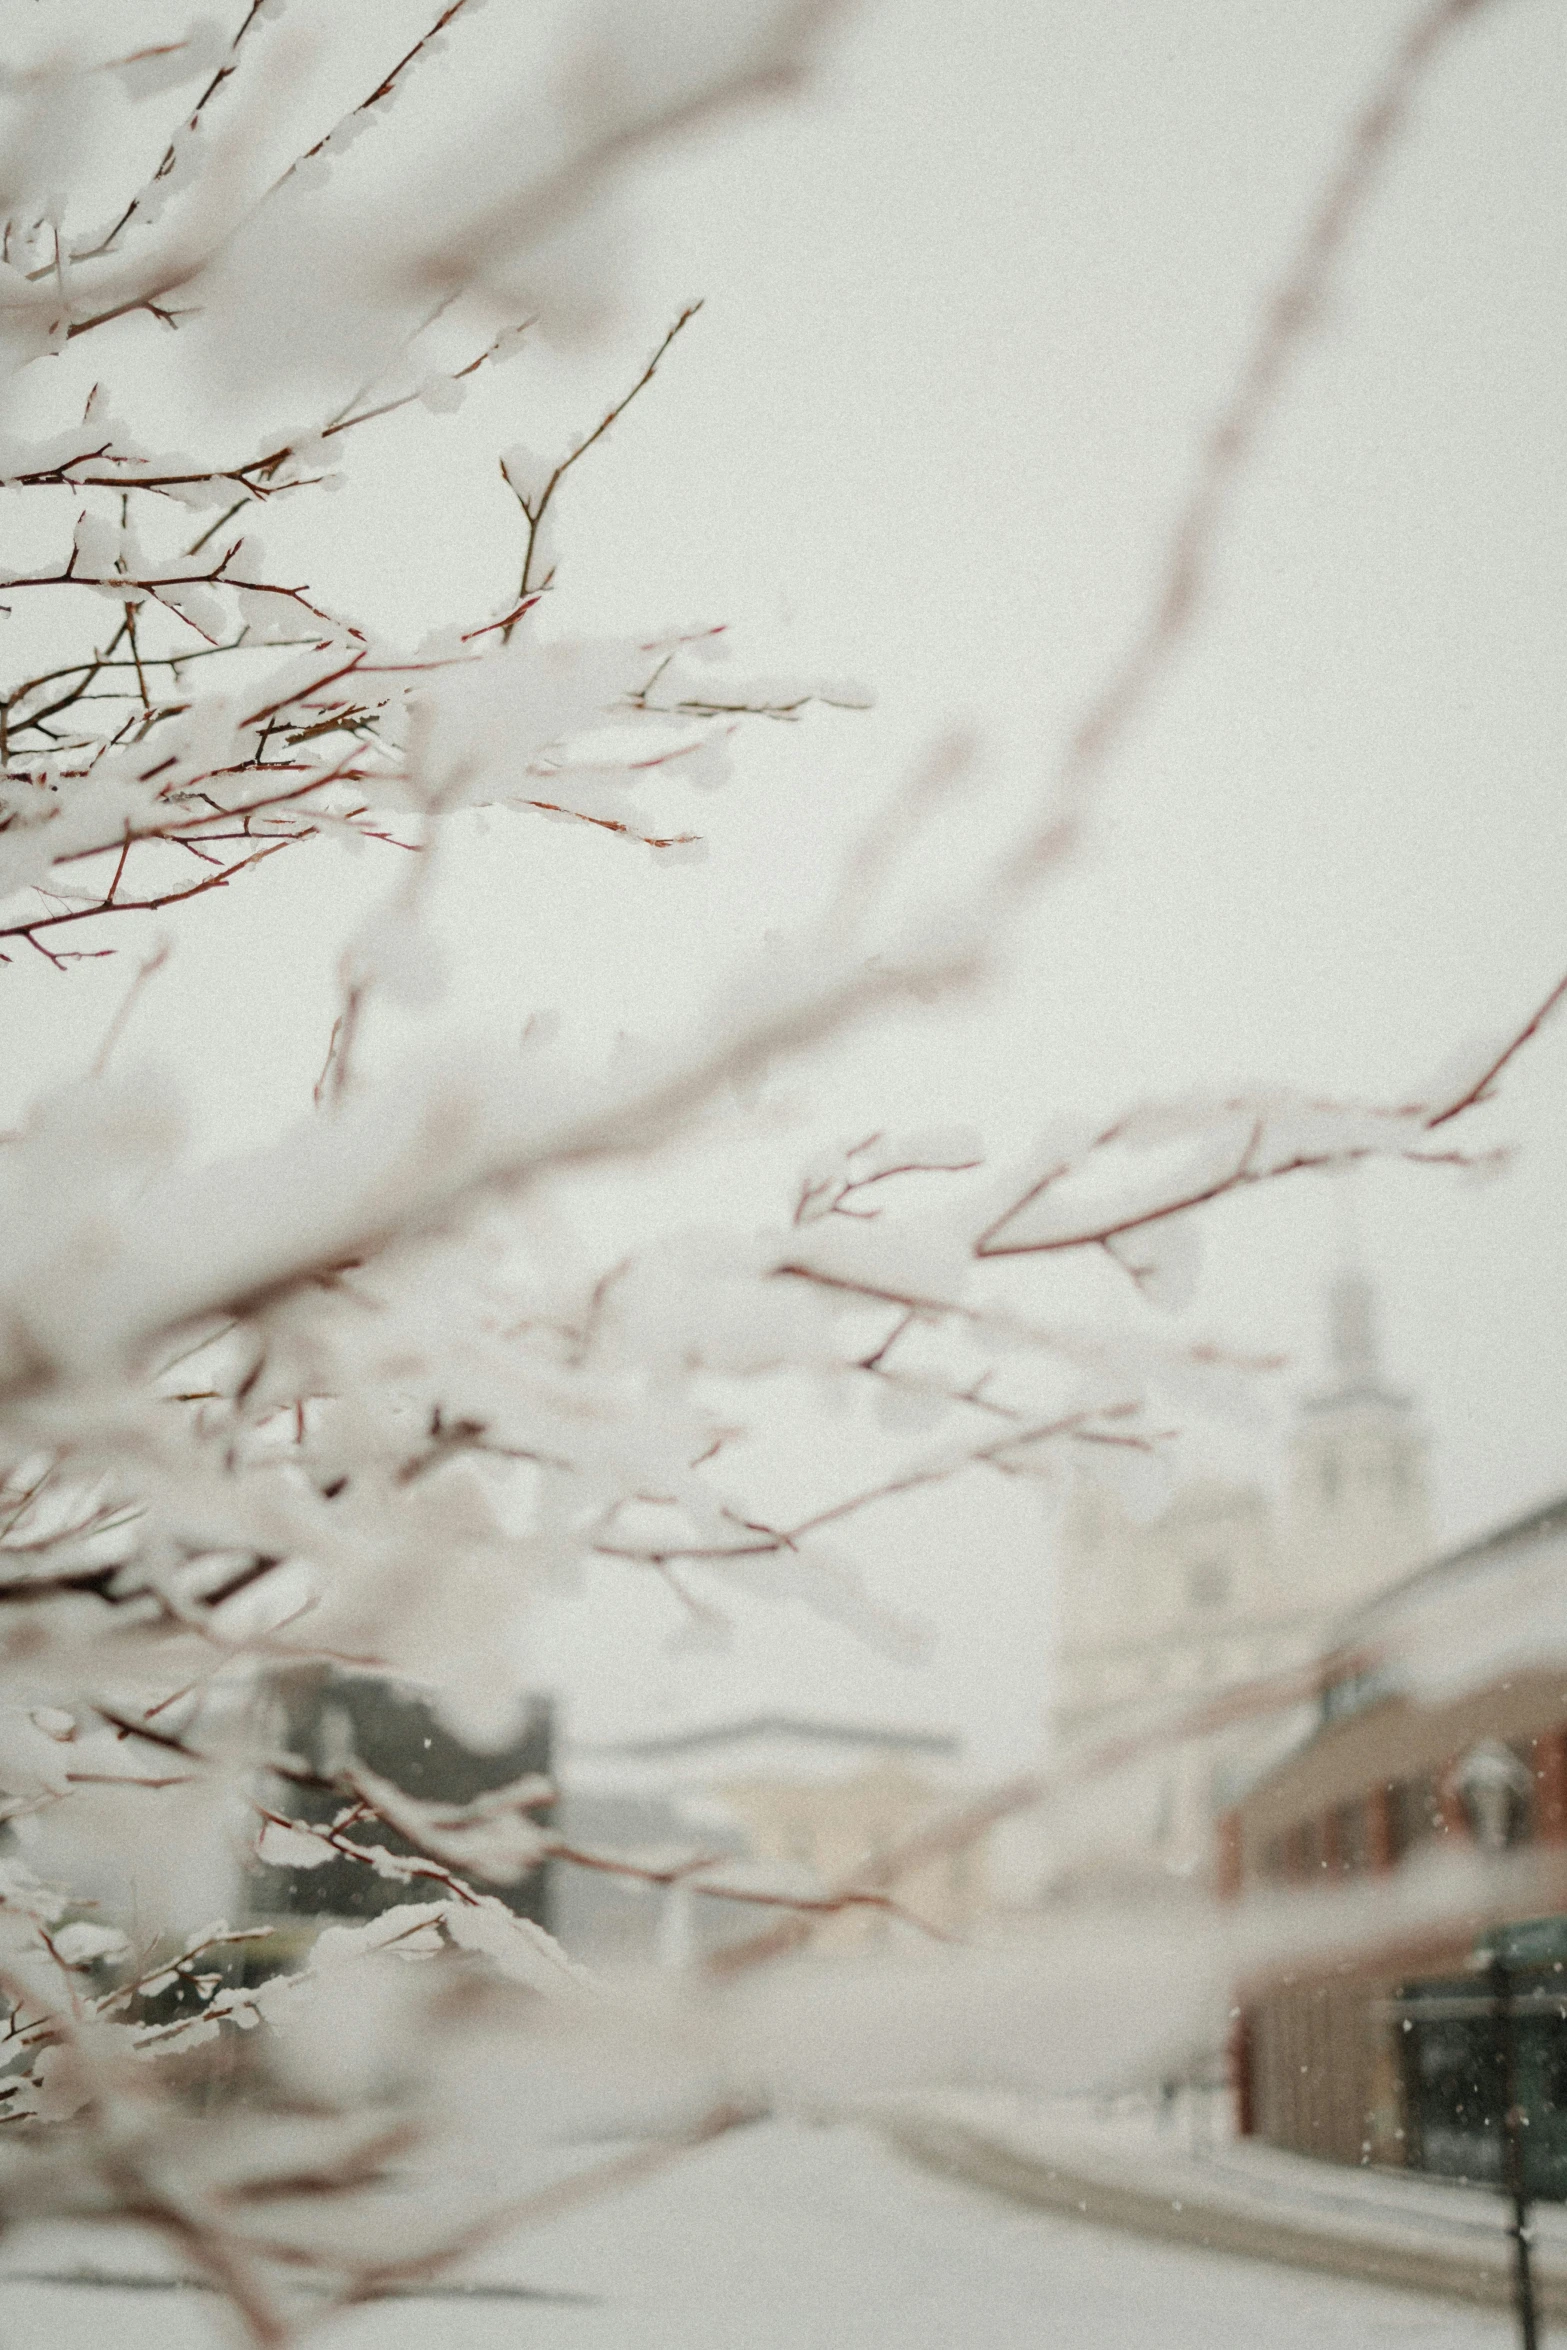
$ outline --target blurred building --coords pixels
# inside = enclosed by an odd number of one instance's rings
[[[1505,1963],[1512,2065],[1525,2114],[1530,2191],[1567,2198],[1567,1868],[1553,1865],[1567,1842],[1567,1496],[1431,1564],[1338,1625],[1312,1733],[1243,1795],[1221,1821],[1221,1891],[1389,1880],[1447,1848],[1535,1856],[1531,1880],[1490,1915],[1466,1914],[1423,1934],[1419,1949],[1369,1945],[1326,1970],[1301,1969],[1245,1996],[1235,2053],[1240,2125],[1275,2144],[1343,2161],[1404,2165],[1494,2184],[1500,2173],[1501,2043],[1491,1960]]]
[[[558,1828],[572,1845],[616,1853],[656,1872],[696,1856],[712,1856],[709,1881],[818,1897],[868,1867],[948,1809],[962,1793],[959,1741],[945,1734],[769,1714],[644,1740],[568,1749],[562,1757]],[[777,1913],[678,1883],[664,1886],[566,1863],[556,1868],[552,1900],[557,1932],[570,1954],[596,1963],[676,1962],[755,1933]],[[944,1931],[959,1930],[976,1915],[983,1901],[983,1855],[966,1847],[893,1871],[879,1888],[911,1915]],[[858,1948],[886,1934],[893,1923],[883,1911],[855,1907],[822,1919],[811,1935],[814,1949]]]
[[[513,1886],[487,1887],[519,1914],[546,1926],[573,1956],[599,1966],[675,1965],[756,1933],[788,1913],[787,1907],[696,1889],[691,1875],[741,1891],[819,1898],[878,1864],[920,1828],[941,1818],[963,1793],[958,1739],[946,1733],[768,1715],[615,1744],[558,1746],[551,1705],[539,1698],[503,1750],[478,1752],[451,1735],[418,1692],[386,1680],[311,1667],[273,1679],[271,1746],[326,1774],[345,1745],[372,1770],[419,1800],[457,1804],[535,1774],[555,1784],[554,1802],[529,1811],[581,1859],[557,1857]],[[252,1863],[243,1897],[246,1920],[274,1928],[255,1960],[268,1971],[305,1945],[324,1922],[360,1922],[403,1902],[428,1900],[440,1889],[417,1877],[401,1883],[347,1857],[300,1869]],[[984,1901],[982,1853],[969,1846],[935,1852],[866,1879],[911,1919],[950,1933],[973,1921]],[[910,1927],[884,1909],[854,1906],[823,1916],[810,1932],[813,1949],[851,1950]],[[337,1794],[279,1778],[272,1791],[276,1808],[288,1818],[324,1823],[343,1809]],[[354,1830],[355,1840],[398,1855],[412,1850],[396,1830],[376,1819]]]
[[[539,1696],[531,1700],[514,1736],[499,1750],[472,1749],[446,1729],[420,1693],[390,1680],[313,1666],[273,1677],[268,1696],[275,1716],[271,1745],[320,1771],[344,1742],[370,1769],[416,1799],[461,1805],[492,1789],[532,1776],[551,1777],[555,1728],[550,1702]],[[345,1857],[305,1870],[254,1864],[247,1884],[247,1908],[251,1918],[362,1921],[402,1902],[429,1900],[437,1890],[418,1878],[405,1883],[378,1875],[364,1864]],[[272,1792],[278,1809],[293,1819],[324,1823],[343,1808],[339,1795],[279,1779]],[[514,1885],[487,1887],[518,1914],[549,1927],[549,1871],[541,1866]],[[356,1834],[356,1840],[400,1855],[412,1849],[393,1828],[374,1820]],[[547,1807],[531,1807],[530,1816],[547,1825],[552,1815]]]
[[[1296,1408],[1279,1502],[1260,1485],[1208,1480],[1181,1488],[1159,1515],[1139,1522],[1105,1489],[1082,1482],[1068,1504],[1061,1553],[1061,1636],[1054,1727],[1063,1754],[1145,1750],[1118,1829],[1088,1870],[1103,1876],[1201,1875],[1211,1859],[1215,1815],[1240,1781],[1299,1733],[1299,1719],[1277,1713],[1183,1742],[1162,1736],[1164,1726],[1212,1707],[1258,1680],[1310,1669],[1344,1612],[1392,1586],[1431,1551],[1424,1441],[1411,1399],[1386,1383],[1378,1353],[1373,1289],[1363,1271],[1343,1271],[1328,1291],[1331,1380]]]

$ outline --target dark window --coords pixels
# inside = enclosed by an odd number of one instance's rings
[[[472,1749],[444,1728],[420,1694],[387,1680],[309,1667],[278,1675],[272,1685],[281,1749],[322,1770],[329,1747],[342,1737],[371,1769],[416,1799],[461,1805],[512,1781],[550,1775],[554,1724],[547,1699],[534,1700],[512,1743],[497,1752]],[[308,1871],[258,1864],[252,1880],[251,1904],[258,1916],[305,1914],[361,1921],[405,1901],[428,1898],[425,1883],[384,1878],[365,1865],[344,1857]],[[517,1913],[547,1926],[548,1872],[542,1865],[514,1884],[496,1887],[496,1895]],[[279,1808],[304,1821],[328,1821],[342,1806],[339,1794],[285,1782]],[[398,1856],[413,1850],[396,1831],[377,1820],[362,1840]],[[529,1815],[543,1826],[550,1821],[549,1806],[538,1806]]]
[[[1412,1849],[1442,1833],[1444,1824],[1434,1782],[1428,1774],[1397,1783],[1392,1790],[1392,1817],[1394,1858],[1400,1858]]]
[[[1337,1842],[1339,1866],[1344,1873],[1362,1872],[1369,1864],[1366,1809],[1363,1803],[1356,1801],[1341,1806],[1336,1814]]]
[[[1567,2039],[1553,2034],[1547,2045],[1547,2049],[1542,2066],[1542,2088],[1544,2102],[1557,2113],[1567,2113]]]

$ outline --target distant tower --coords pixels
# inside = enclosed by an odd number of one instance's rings
[[[1084,1480],[1074,1487],[1063,1516],[1059,1546],[1062,1571],[1056,1729],[1071,1742],[1126,1730],[1152,1706],[1200,1700],[1277,1662],[1276,1624],[1287,1608],[1275,1576],[1267,1499],[1258,1487],[1203,1478],[1181,1487],[1158,1514],[1140,1524],[1124,1511],[1112,1495]]]
[[[1219,1789],[1214,1775],[1234,1744],[1165,1736],[1163,1725],[1301,1657],[1304,1643],[1276,1574],[1268,1498],[1258,1486],[1208,1478],[1186,1483],[1152,1519],[1135,1521],[1108,1494],[1086,1482],[1076,1486],[1063,1513],[1059,1539],[1061,1619],[1054,1729],[1065,1753],[1079,1756],[1126,1741],[1132,1758],[1115,1776],[1111,1818],[1092,1813],[1091,1848],[1060,1855],[1054,1884],[1126,1891],[1155,1880],[1200,1878],[1207,1864]]]
[[[1332,1385],[1302,1402],[1290,1448],[1285,1552],[1294,1602],[1305,1610],[1332,1612],[1368,1599],[1414,1568],[1430,1551],[1432,1541],[1424,1439],[1410,1398],[1384,1383],[1377,1340],[1375,1295],[1365,1272],[1351,1262],[1331,1283],[1328,1295]]]
[[[1291,1432],[1282,1511],[1259,1486],[1210,1478],[1187,1483],[1152,1518],[1135,1521],[1109,1494],[1085,1482],[1070,1495],[1059,1530],[1060,1620],[1054,1729],[1068,1754],[1128,1743],[1120,1812],[1089,1815],[1095,1844],[1063,1860],[1058,1882],[1083,1886],[1155,1873],[1200,1877],[1211,1857],[1213,1819],[1241,1783],[1303,1727],[1294,1705],[1237,1706],[1233,1721],[1196,1735],[1159,1731],[1273,1676],[1308,1675],[1344,1610],[1387,1588],[1431,1554],[1424,1439],[1410,1399],[1386,1384],[1379,1357],[1375,1294],[1350,1230],[1342,1269],[1328,1287],[1330,1383],[1300,1403]]]

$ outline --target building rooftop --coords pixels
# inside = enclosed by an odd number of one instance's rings
[[[1464,1581],[1517,1566],[1542,1543],[1567,1536],[1567,1495],[1559,1495],[1490,1531],[1424,1563],[1381,1594],[1340,1620],[1336,1647],[1349,1649],[1376,1631],[1382,1618],[1391,1620],[1404,1611],[1417,1611],[1426,1603],[1437,1604]]]
[[[597,1743],[571,1742],[562,1757],[562,1776],[578,1784],[665,1784],[734,1775],[774,1777],[835,1777],[885,1758],[949,1766],[960,1758],[963,1744],[955,1732],[767,1713],[630,1739]]]

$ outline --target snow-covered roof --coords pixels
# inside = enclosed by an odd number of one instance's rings
[[[950,1731],[857,1722],[837,1722],[773,1713],[611,1742],[569,1744],[558,1758],[561,1778],[579,1786],[709,1784],[720,1778],[830,1779],[848,1776],[877,1762],[898,1759],[936,1769],[957,1762],[962,1750],[960,1738]]]
[[[1561,1495],[1426,1564],[1337,1624],[1333,1648],[1346,1661],[1346,1678],[1366,1655],[1386,1654],[1393,1679],[1401,1679],[1400,1662],[1421,1681],[1453,1677],[1473,1686],[1485,1673],[1567,1656],[1567,1495]]]

